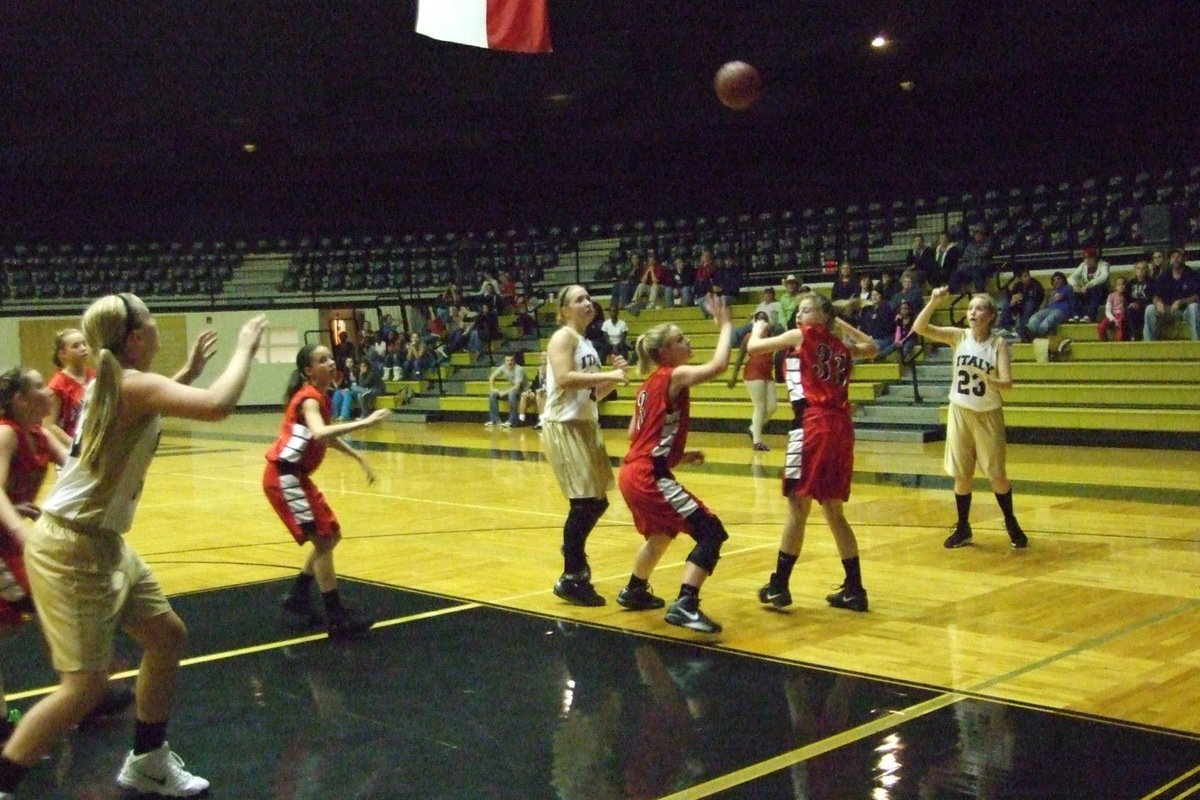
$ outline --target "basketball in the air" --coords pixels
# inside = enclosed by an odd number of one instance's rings
[[[754,104],[760,96],[762,88],[761,76],[755,67],[742,61],[731,61],[720,67],[714,78],[714,87],[718,98],[723,105],[734,110],[744,110]]]

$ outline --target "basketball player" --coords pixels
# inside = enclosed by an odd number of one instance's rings
[[[761,602],[782,608],[792,604],[789,579],[802,547],[806,522],[814,500],[819,503],[830,527],[846,574],[842,587],[825,598],[831,606],[863,612],[868,610],[868,597],[862,582],[857,539],[844,514],[843,505],[849,498],[853,464],[854,431],[849,409],[848,387],[854,358],[872,359],[879,351],[872,337],[835,316],[832,302],[822,295],[810,294],[798,304],[795,328],[768,338],[769,323],[756,321],[748,346],[749,354],[784,350],[784,376],[794,413],[785,459],[783,490],[789,504],[775,570],[758,594]]]
[[[606,600],[594,590],[586,555],[586,540],[608,506],[607,492],[614,484],[611,466],[600,431],[596,401],[610,394],[617,384],[627,382],[626,361],[618,355],[613,356],[613,370],[601,371],[597,349],[583,334],[597,313],[587,291],[583,286],[569,285],[558,292],[559,316],[563,324],[552,336],[547,348],[546,405],[541,419],[547,458],[570,508],[564,527],[562,550],[564,569],[553,590],[556,595],[570,603],[585,606],[603,606]]]
[[[675,324],[660,324],[638,338],[636,346],[641,373],[654,370],[639,390],[629,428],[631,443],[619,474],[620,491],[631,511],[636,528],[646,539],[636,556],[630,581],[618,594],[617,603],[631,610],[662,608],[665,602],[650,591],[648,578],[675,536],[683,530],[697,541],[687,558],[680,593],[666,612],[665,622],[704,633],[718,633],[723,628],[700,610],[699,590],[718,562],[722,543],[729,537],[721,521],[675,479],[672,470],[677,464],[703,463],[702,451],[685,451],[689,423],[690,387],[716,377],[729,366],[732,329],[730,309],[723,300],[716,300],[709,308],[721,331],[711,360],[697,367],[688,364],[692,356],[692,344]]]
[[[95,371],[88,365],[90,350],[82,332],[72,327],[59,331],[56,335],[53,363],[59,368],[48,383],[51,391],[51,408],[43,423],[43,427],[66,447],[70,447],[82,409],[85,386],[95,377]]]
[[[968,329],[934,326],[929,323],[935,311],[951,293],[946,287],[934,289],[929,301],[914,321],[912,332],[954,348],[952,378],[944,463],[945,470],[953,479],[958,519],[952,533],[944,542],[945,548],[957,548],[970,544],[972,537],[969,515],[972,498],[972,485],[976,464],[987,475],[1004,518],[1006,530],[1014,548],[1027,548],[1028,540],[1014,515],[1011,484],[1006,474],[1006,443],[1001,391],[1012,388],[1010,351],[1007,340],[992,333],[997,314],[995,302],[986,293],[972,296],[967,312]]]
[[[322,597],[330,637],[349,637],[369,631],[371,621],[358,612],[342,606],[332,552],[341,539],[339,522],[322,494],[310,477],[323,460],[327,447],[332,447],[355,459],[366,473],[368,483],[375,482],[375,474],[363,456],[339,438],[352,431],[375,425],[390,416],[389,409],[379,409],[359,420],[333,424],[329,390],[336,378],[337,369],[332,352],[323,345],[311,344],[300,348],[285,394],[286,407],[278,438],[267,453],[263,481],[264,493],[299,546],[311,542],[313,547],[283,604],[285,610],[311,623],[320,619],[312,603],[311,590],[315,582]]]
[[[84,314],[82,328],[97,359],[97,376],[89,388],[80,425],[81,431],[25,545],[25,561],[35,604],[61,683],[22,717],[0,755],[0,798],[9,799],[24,775],[98,701],[107,687],[116,628],[119,624],[145,650],[138,674],[135,741],[116,779],[126,789],[172,796],[195,796],[209,789],[209,781],[187,772],[165,738],[180,660],[186,644],[186,627],[171,607],[150,569],[125,541],[161,431],[160,419],[163,414],[198,420],[217,420],[231,413],[241,392],[267,322],[258,315],[242,327],[230,364],[207,390],[189,387],[215,351],[215,332],[200,335],[184,368],[172,379],[148,371],[160,346],[156,322],[143,302],[132,294],[107,295],[93,302]]]

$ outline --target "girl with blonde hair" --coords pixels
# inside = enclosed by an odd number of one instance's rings
[[[87,391],[79,435],[26,543],[25,558],[32,594],[61,685],[31,708],[16,727],[0,755],[0,798],[10,797],[27,770],[97,703],[106,688],[118,625],[144,649],[137,680],[135,741],[116,779],[123,788],[173,796],[195,796],[207,790],[210,782],[188,772],[167,742],[166,733],[180,661],[188,634],[148,566],[125,541],[161,431],[162,415],[201,420],[220,420],[232,412],[242,391],[267,320],[259,315],[243,325],[230,363],[208,389],[189,387],[215,352],[216,334],[208,330],[199,336],[184,367],[172,379],[149,371],[159,347],[157,324],[145,304],[135,295],[119,294],[99,298],[84,312],[82,328],[97,361],[97,375]]]
[[[75,328],[67,328],[57,332],[52,360],[58,369],[47,384],[52,394],[50,410],[43,422],[43,427],[65,445],[69,447],[74,437],[82,408],[85,387],[95,376],[95,370],[89,365],[90,349],[82,332]]]

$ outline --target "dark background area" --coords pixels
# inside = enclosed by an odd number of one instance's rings
[[[0,32],[6,63],[0,106],[0,171],[4,200],[3,238],[86,239],[415,231],[765,211],[1071,180],[1200,163],[1200,89],[1195,2],[905,3],[883,0],[838,3],[751,1],[550,0],[554,54],[528,57],[437,42],[414,34],[415,2],[233,2],[7,4]],[[715,100],[711,78],[720,64],[738,58],[760,68],[767,88],[759,103],[745,113],[726,110]],[[879,52],[868,41],[881,31],[894,42]]]

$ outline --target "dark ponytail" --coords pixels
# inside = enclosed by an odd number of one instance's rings
[[[299,390],[309,381],[304,370],[310,366],[313,352],[322,345],[316,344],[307,344],[298,351],[296,358],[296,367],[289,378],[284,397],[285,408]]]

